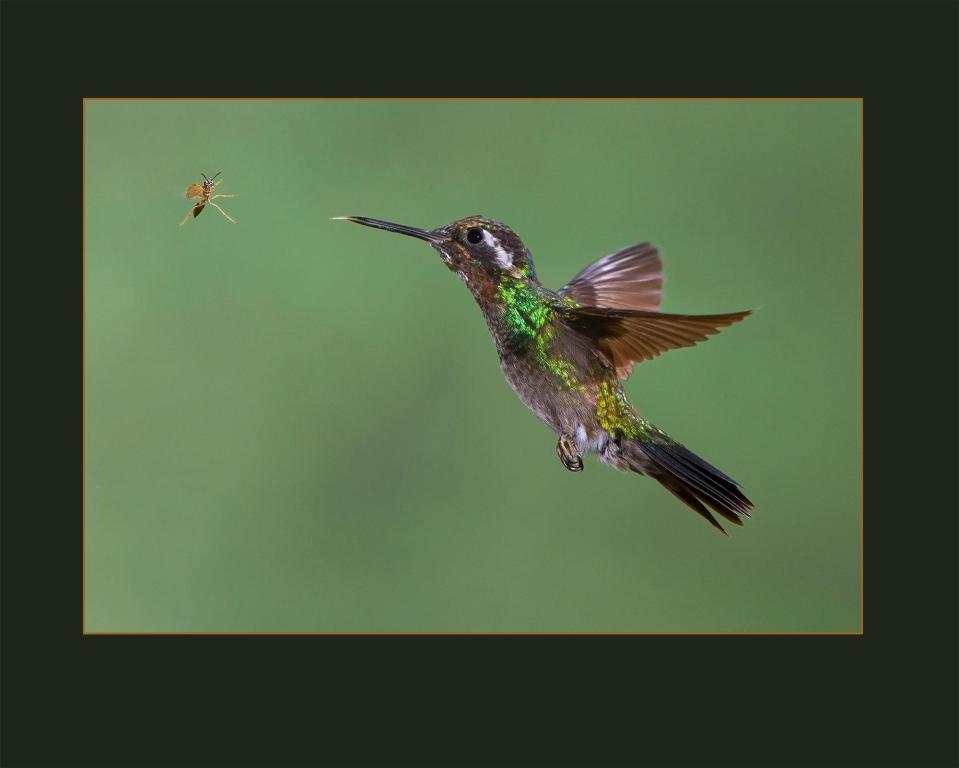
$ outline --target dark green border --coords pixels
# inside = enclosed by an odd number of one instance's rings
[[[956,765],[957,679],[956,331],[957,239],[957,4],[944,2],[559,4],[54,3],[2,3],[2,462],[2,764],[6,766],[290,765],[737,765],[934,766]],[[80,628],[81,378],[81,96],[192,95],[449,95],[834,96],[865,97],[866,539],[864,637],[372,638],[82,637]]]

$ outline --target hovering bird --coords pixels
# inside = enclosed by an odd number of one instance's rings
[[[338,217],[366,226],[411,236],[427,242],[466,284],[483,313],[497,350],[504,375],[522,402],[558,436],[556,451],[566,470],[582,471],[582,454],[596,453],[601,461],[616,468],[650,476],[725,534],[713,513],[738,526],[753,506],[736,482],[643,418],[628,401],[622,386],[636,363],[649,360],[668,350],[691,346],[749,315],[750,311],[705,315],[661,314],[662,267],[657,249],[648,243],[635,244],[597,260],[556,293],[539,284],[530,252],[512,229],[500,222],[479,216],[463,218],[438,229],[426,230],[365,217]]]
[[[223,180],[215,181],[221,172],[216,173],[213,178],[208,178],[201,172],[204,181],[189,185],[185,195],[187,199],[199,199],[200,201],[189,210],[178,226],[183,226],[191,217],[196,218],[208,204],[219,210],[224,217],[232,223],[238,222],[228,214],[212,200],[224,198],[235,198],[236,194],[213,194],[214,190]]]

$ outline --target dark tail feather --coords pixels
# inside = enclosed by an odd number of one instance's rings
[[[742,517],[749,517],[753,504],[742,492],[738,483],[690,451],[684,445],[666,440],[666,441],[638,443],[644,455],[653,463],[655,471],[646,468],[645,472],[656,479],[670,491],[719,530],[725,534],[723,527],[709,511],[712,510],[731,523],[742,526]]]

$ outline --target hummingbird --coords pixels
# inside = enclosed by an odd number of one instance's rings
[[[646,241],[608,254],[584,269],[557,292],[539,283],[531,254],[518,235],[506,224],[478,215],[466,217],[436,229],[428,230],[360,216],[336,217],[362,225],[417,238],[428,243],[467,286],[483,314],[496,347],[502,371],[520,400],[558,437],[556,451],[565,469],[576,472],[583,470],[583,454],[594,453],[612,467],[652,477],[721,532],[726,533],[714,514],[739,526],[753,507],[738,483],[646,420],[627,399],[623,386],[636,364],[650,360],[669,350],[692,346],[752,313],[748,310],[724,314],[690,315],[661,313],[662,267],[658,249]]]

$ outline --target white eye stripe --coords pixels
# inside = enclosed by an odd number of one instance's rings
[[[510,269],[513,265],[512,259],[508,251],[501,246],[498,240],[485,230],[482,230],[484,242],[493,250],[496,255],[496,260],[500,267],[504,269]]]

